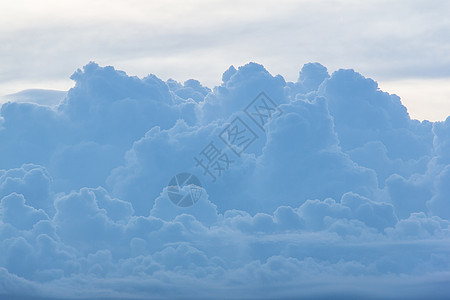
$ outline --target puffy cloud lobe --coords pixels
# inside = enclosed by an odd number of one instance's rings
[[[325,67],[317,63],[305,64],[296,83],[287,82],[279,75],[273,76],[261,65],[252,63],[236,68],[232,66],[222,75],[222,84],[211,90],[192,78],[182,84],[170,79],[165,82],[152,75],[141,79],[111,68],[90,63],[71,76],[76,83],[59,105],[53,108],[29,103],[6,103],[0,110],[0,272],[0,297],[37,295],[44,298],[74,295],[83,298],[125,298],[142,297],[173,298],[199,296],[206,298],[240,298],[243,292],[259,298],[378,296],[396,295],[400,298],[420,298],[430,291],[437,296],[448,294],[448,285],[437,284],[448,281],[450,230],[448,136],[449,121],[432,123],[412,120],[397,96],[380,91],[376,83],[351,70],[340,70],[330,75]],[[211,140],[232,155],[218,136],[235,116],[241,117],[258,135],[256,142],[239,156],[232,156],[233,162],[214,184],[193,159]],[[173,175],[188,171],[199,177],[203,185],[202,196],[196,205],[186,208],[177,207],[168,199],[167,184]],[[242,111],[262,90],[284,111],[260,129]],[[405,287],[400,292],[391,283]],[[373,282],[384,289],[372,289]]]
[[[32,207],[25,204],[25,198],[19,194],[13,193],[9,195],[2,198],[0,203],[1,211],[1,220],[5,223],[10,224],[18,229],[24,230],[28,230],[32,228],[32,226],[40,220],[44,220],[48,219],[47,214],[42,210],[38,210]]]
[[[84,135],[84,139],[98,143],[114,145],[122,149],[130,147],[133,142],[141,137],[155,125],[165,128],[171,127],[177,119],[181,117],[180,113],[182,105],[174,105],[168,86],[161,80],[154,75],[150,75],[142,79],[127,76],[123,71],[117,71],[111,67],[102,68],[93,62],[73,74],[71,78],[76,81],[75,87],[70,90],[64,100],[58,107],[58,111],[63,113],[77,126],[76,130]]]
[[[259,150],[262,154],[256,159],[250,155],[242,155],[241,157],[229,156],[236,163],[230,164],[230,169],[223,175],[223,179],[207,186],[207,190],[221,211],[235,208],[254,212],[271,212],[280,205],[297,205],[309,198],[341,197],[345,192],[352,191],[368,195],[377,186],[375,173],[352,162],[348,155],[339,150],[337,137],[333,129],[332,119],[327,110],[326,99],[318,98],[312,102],[300,100],[280,106],[284,113],[267,128],[267,144]],[[139,213],[146,214],[151,203],[148,199],[148,194],[157,196],[173,175],[183,170],[191,170],[208,183],[212,179],[207,176],[201,176],[202,169],[196,167],[193,159],[210,140],[216,141],[222,127],[212,124],[200,128],[186,126],[185,122],[179,122],[172,129],[165,131],[155,128],[147,133],[143,139],[135,143],[127,158],[127,164],[113,172],[108,181],[119,197],[129,198]],[[141,182],[147,182],[145,193],[136,190],[135,186]],[[190,152],[192,157],[182,155]],[[145,204],[146,210],[141,209]]]
[[[16,275],[12,274],[6,268],[0,267],[0,282],[3,282],[0,286],[0,297],[10,295],[22,295],[25,299],[25,295],[30,297],[37,294],[39,289],[36,286],[36,285]]]
[[[212,91],[207,87],[202,86],[200,82],[194,79],[190,79],[185,81],[183,85],[179,83],[172,79],[169,79],[166,83],[171,91],[177,96],[182,99],[187,100],[191,99],[198,103],[199,102],[203,101],[206,95]]]
[[[168,85],[152,74],[143,79],[128,76],[123,72],[110,67],[100,67],[93,62],[73,74],[72,79],[76,81],[75,87],[70,90],[63,101],[55,108],[28,103],[5,103],[1,108],[2,129],[0,135],[2,142],[0,146],[1,155],[0,168],[16,168],[25,163],[33,163],[45,166],[55,178],[55,187],[59,192],[81,188],[85,186],[94,187],[102,185],[111,170],[122,162],[125,151],[155,125],[165,128],[171,128],[179,118],[184,118],[191,124],[195,123],[195,104],[187,101],[175,104]]]
[[[433,215],[439,216],[448,220],[450,220],[450,165],[447,165],[443,171],[439,175],[436,181],[436,192],[432,198],[427,202],[427,204],[431,211]]]
[[[343,196],[341,200],[341,204],[345,206],[350,207],[353,213],[353,217],[363,222],[368,226],[376,228],[381,231],[386,228],[394,226],[397,222],[397,218],[394,213],[394,209],[393,205],[386,203],[380,203],[374,202],[366,198],[360,196],[356,194],[348,193]]]
[[[436,216],[429,218],[423,213],[415,213],[411,214],[409,218],[401,220],[396,224],[394,228],[388,228],[387,231],[388,234],[396,238],[405,239],[415,239],[418,237],[423,238],[427,238],[435,236],[440,236],[444,237],[449,235],[449,226],[450,224],[448,220],[443,220]]]
[[[390,176],[400,175],[406,177],[419,173],[426,173],[427,165],[430,161],[430,156],[424,156],[417,160],[403,160],[399,158],[393,159],[389,158],[386,146],[380,141],[373,141],[367,143],[360,147],[347,151],[347,153],[353,161],[360,165],[375,170],[377,177],[379,186],[383,187]]]
[[[333,117],[336,131],[339,137],[340,143],[344,150],[348,150],[363,146],[366,142],[375,141],[381,141],[386,147],[389,158],[416,159],[431,154],[431,142],[433,138],[430,122],[425,121],[421,123],[410,119],[406,109],[401,103],[400,98],[395,95],[391,95],[378,89],[377,83],[371,79],[366,78],[352,70],[338,70],[320,87],[320,94],[327,98],[330,113]]]
[[[299,73],[299,77],[297,83],[292,83],[288,82],[287,85],[291,90],[291,95],[294,99],[298,95],[306,94],[317,91],[319,87],[325,80],[329,78],[329,74],[328,73],[327,68],[318,63],[308,63],[304,65]]]
[[[449,143],[450,137],[450,118],[446,118],[445,122],[437,122],[433,124],[434,139],[433,143],[435,151],[438,156],[441,163],[444,164],[450,164],[450,141]]]
[[[123,152],[117,147],[107,144],[101,144],[90,142],[83,142],[73,145],[61,145],[55,150],[48,166],[49,170],[53,175],[55,179],[55,184],[62,190],[66,191],[80,188],[81,187],[90,187],[94,188],[105,184],[105,180],[115,165],[119,164],[123,162]]]
[[[6,171],[2,170],[0,172],[0,198],[8,195],[12,193],[17,193],[23,195],[29,205],[36,208],[45,210],[47,214],[53,214],[53,205],[51,187],[52,179],[46,170],[46,169],[41,166],[32,164],[26,164],[19,168],[11,169]]]
[[[337,136],[333,130],[332,118],[328,113],[325,99],[319,97],[313,102],[298,100],[288,105],[281,105],[284,114],[278,118],[270,125],[267,133],[268,141],[255,169],[255,182],[249,183],[255,185],[254,189],[265,189],[262,193],[270,197],[257,196],[262,202],[271,199],[275,202],[273,205],[281,204],[298,205],[300,201],[313,198],[318,198],[322,199],[328,197],[339,198],[344,193],[350,191],[366,194],[370,194],[370,189],[376,187],[376,178],[374,172],[356,165],[348,156],[339,149]],[[275,209],[276,205],[270,208]]]
[[[115,237],[117,232],[121,230],[120,225],[110,219],[105,209],[99,208],[95,193],[85,187],[78,192],[73,192],[68,195],[62,197],[55,200],[56,213],[53,220],[58,234],[64,242],[75,247],[101,250],[119,242]]]
[[[218,215],[217,209],[216,205],[209,200],[206,192],[203,188],[202,190],[200,198],[195,205],[188,207],[179,207],[172,203],[168,196],[167,192],[167,188],[165,188],[162,194],[155,201],[154,205],[150,211],[150,215],[161,219],[170,221],[175,219],[179,215],[184,214],[188,214],[194,216],[198,220],[204,224],[208,225],[213,224],[217,221]],[[190,186],[185,186],[179,191],[185,194],[189,193]]]
[[[394,205],[396,214],[401,218],[407,218],[412,213],[427,211],[426,204],[433,195],[432,186],[425,176],[416,174],[407,179],[397,174],[393,174],[386,181],[386,189],[391,201]]]
[[[252,100],[262,91],[266,91],[269,97],[277,100],[279,104],[287,102],[284,89],[286,84],[285,80],[280,75],[272,76],[263,66],[256,63],[250,63],[240,67],[234,72],[231,68],[224,74],[223,79],[228,79],[222,85],[215,88],[213,93],[208,94],[202,102],[198,105],[197,113],[200,124],[206,124],[221,119],[227,120],[234,112],[244,109],[248,104]]]
[[[131,203],[115,198],[112,198],[106,190],[100,187],[96,189],[90,190],[94,193],[97,203],[98,207],[105,210],[108,217],[112,220],[116,222],[121,222],[126,223],[131,217],[134,213],[134,210]]]
[[[213,131],[217,129],[215,124],[203,127],[194,127],[188,126],[185,122],[180,120],[170,130],[163,130],[156,126],[146,133],[144,137],[135,142],[131,150],[126,153],[125,160],[125,164],[114,169],[107,180],[107,185],[111,187],[113,194],[119,198],[126,200],[132,203],[137,215],[148,215],[153,206],[154,200],[159,196],[163,189],[174,175],[183,172],[190,171],[194,174],[195,162],[193,158],[201,149],[200,145],[213,137]],[[135,187],[139,185],[139,190]]]
[[[29,163],[42,164],[48,161],[51,155],[51,150],[59,143],[64,142],[68,137],[62,133],[68,128],[64,128],[64,124],[61,120],[61,115],[55,112],[52,108],[28,103],[16,103],[6,103],[1,106],[0,113],[3,119],[2,130],[0,130],[0,138],[2,142],[0,145],[0,150],[2,154],[0,158],[1,167],[7,169],[20,167],[23,163]]]

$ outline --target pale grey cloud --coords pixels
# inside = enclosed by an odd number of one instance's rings
[[[139,76],[154,73],[163,78],[174,77],[181,81],[193,76],[210,86],[220,82],[221,74],[230,64],[241,65],[249,61],[257,61],[264,64],[272,73],[285,75],[287,80],[296,80],[300,66],[309,61],[319,61],[331,70],[344,67],[353,68],[379,81],[390,81],[408,78],[450,78],[450,21],[446,16],[450,9],[450,3],[445,1],[349,1],[337,0],[315,1],[224,1],[220,0],[208,1],[146,1],[140,0],[126,1],[57,1],[47,0],[38,2],[24,0],[1,2],[0,8],[0,92],[12,93],[10,86],[21,81],[23,89],[38,87],[39,83],[45,82],[44,88],[71,87],[69,77],[74,70],[92,60],[102,64],[110,64]],[[56,80],[65,80],[65,84],[51,85]]]

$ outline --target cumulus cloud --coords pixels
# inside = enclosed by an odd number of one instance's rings
[[[428,293],[443,299],[448,292],[449,249],[450,231],[449,120],[435,123],[412,120],[398,97],[379,90],[376,82],[352,70],[339,70],[331,74],[319,63],[303,65],[297,82],[288,82],[280,75],[273,76],[261,64],[253,63],[224,71],[221,85],[210,89],[193,79],[180,83],[172,79],[164,81],[153,75],[142,78],[129,76],[124,72],[90,63],[71,76],[76,83],[59,104],[52,107],[35,103],[4,103],[0,111],[0,265],[0,296],[63,298],[69,294],[84,298],[241,298],[243,294],[258,298],[370,297],[419,298]],[[182,208],[171,201],[173,176],[185,172],[192,173],[201,183],[201,187],[186,185],[177,191],[195,198],[194,205]],[[214,155],[227,165],[221,169],[201,165]],[[233,136],[240,132],[237,125],[246,130],[247,136],[239,137],[240,145],[232,144]]]

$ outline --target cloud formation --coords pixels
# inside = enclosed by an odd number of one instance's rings
[[[273,76],[262,65],[251,63],[237,68],[231,67],[223,74],[221,85],[210,89],[193,79],[180,83],[171,79],[164,81],[152,74],[142,79],[114,69],[90,63],[72,75],[75,85],[56,108],[27,102],[2,104],[0,115],[0,297],[63,298],[67,295],[83,298],[241,298],[246,295],[263,299],[349,297],[377,298],[384,297],[420,299],[427,295],[443,299],[449,292],[450,189],[450,120],[435,123],[412,120],[398,97],[379,90],[376,82],[352,70],[339,70],[330,75],[325,67],[317,63],[307,64],[300,70],[298,82],[288,82],[280,75]],[[171,187],[166,186],[173,176],[182,172],[193,173],[202,183],[197,204],[187,207],[176,207],[170,200]],[[205,170],[196,159],[215,144],[227,168]],[[245,125],[252,139],[242,139],[241,148],[233,148],[229,143],[237,123]]]

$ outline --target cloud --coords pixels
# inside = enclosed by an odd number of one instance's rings
[[[32,207],[45,210],[46,213],[51,215],[54,211],[53,205],[51,188],[52,180],[46,169],[41,166],[32,164],[25,164],[18,168],[12,169],[5,171],[0,171],[0,198],[10,195],[12,193],[17,193],[21,195],[26,199],[26,203]]]
[[[433,215],[437,215],[446,219],[450,219],[450,204],[449,200],[450,194],[450,189],[448,183],[450,179],[450,167],[448,164],[443,171],[439,175],[436,181],[436,193],[427,203]]]
[[[21,295],[25,300],[27,297],[31,298],[38,293],[38,287],[31,282],[19,277],[19,276],[12,274],[5,268],[0,268],[0,276],[2,284],[0,286],[0,297],[5,299],[14,295]]]
[[[2,197],[0,206],[1,208],[1,218],[3,223],[10,224],[18,229],[29,229],[40,220],[47,220],[48,218],[47,214],[42,210],[38,210],[32,207],[25,204],[25,198],[21,195],[13,193],[3,198]]]
[[[448,122],[419,122],[411,119],[398,97],[381,91],[375,82],[352,70],[338,70],[330,75],[325,67],[317,63],[305,64],[297,82],[288,82],[280,75],[274,76],[260,64],[252,63],[226,70],[221,85],[209,89],[196,80],[187,80],[182,84],[172,79],[164,81],[153,75],[142,78],[131,76],[122,71],[90,63],[71,76],[76,83],[57,107],[28,103],[5,103],[0,109],[0,200],[0,296],[63,298],[72,295],[81,298],[240,298],[244,293],[260,299],[286,298],[369,297],[419,298],[427,294],[445,299],[450,263],[448,257],[450,233],[449,198]],[[171,201],[173,176],[187,171],[197,177],[201,185],[194,188],[199,198],[193,206],[179,207]],[[212,154],[228,159],[226,169],[206,169],[199,164],[199,157],[205,165]],[[233,143],[233,128],[237,123],[248,131],[240,147]],[[186,185],[177,192],[192,195],[192,186]]]
[[[21,102],[29,102],[41,105],[52,106],[58,105],[64,98],[67,92],[63,91],[51,90],[40,89],[29,89],[20,92],[3,96],[6,99],[10,101]]]

